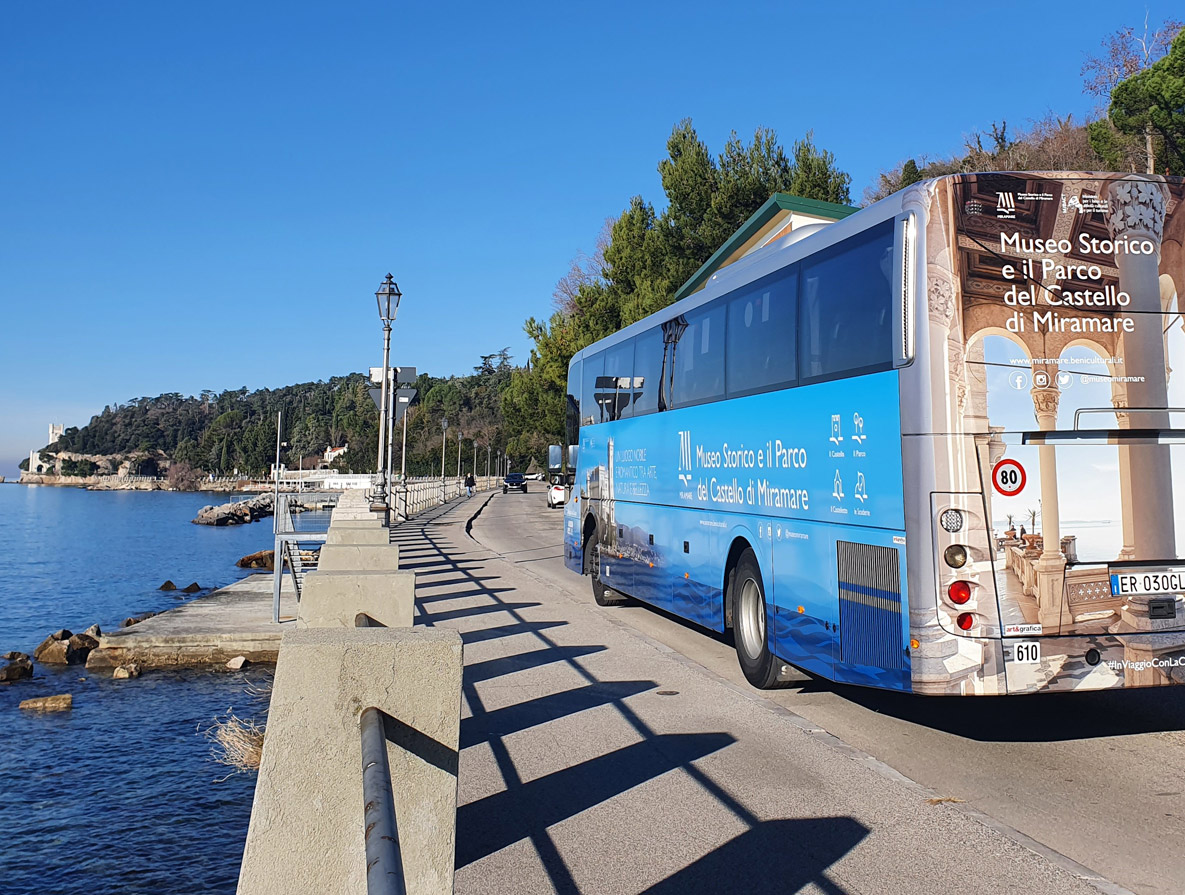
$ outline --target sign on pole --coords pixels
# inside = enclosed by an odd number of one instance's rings
[[[368,391],[378,410],[382,410],[382,388],[369,388]]]
[[[404,416],[411,402],[417,394],[417,390],[413,388],[399,388],[395,390],[395,400],[394,419],[396,423]]]
[[[388,369],[388,381],[393,380],[399,384],[414,383],[417,377],[417,368],[408,366],[406,367],[392,367]],[[383,377],[382,376],[382,367],[371,367],[369,373],[370,381],[381,385]]]

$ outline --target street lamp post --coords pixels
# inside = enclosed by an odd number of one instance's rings
[[[404,507],[402,519],[407,520],[407,508],[408,492],[406,472],[406,443],[409,405],[404,411],[403,420],[402,442],[401,453],[401,476],[400,480]]]
[[[392,274],[388,273],[375,294],[380,318],[383,324],[384,342],[382,373],[382,386],[378,440],[377,474],[383,487],[383,493],[386,494],[386,482],[384,476],[384,440],[387,434],[389,374],[390,340],[392,324],[396,316],[401,296],[398,286],[394,281]]]
[[[457,477],[460,478],[461,472],[461,462],[462,438],[462,434],[460,430],[458,430],[458,446],[457,469]]]
[[[442,452],[441,475],[441,502],[446,503],[445,472],[445,464],[446,444],[448,424],[447,418],[442,418]]]

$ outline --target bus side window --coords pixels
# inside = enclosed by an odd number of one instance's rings
[[[580,408],[581,380],[581,361],[575,361],[570,366],[567,389],[565,429],[566,433],[565,452],[568,445],[579,444]]]
[[[726,356],[728,393],[730,397],[757,393],[791,385],[797,377],[795,345],[797,266],[767,277],[729,300]]]
[[[660,378],[663,372],[664,349],[661,328],[655,327],[637,336],[634,341],[633,380],[632,384],[633,390],[630,416],[639,416],[657,412]]]
[[[708,307],[686,315],[687,323],[678,340],[669,347],[668,364],[673,364],[674,374],[671,392],[672,406],[679,407],[704,403],[724,396],[724,339],[725,309],[722,302],[716,302]]]
[[[604,393],[605,420],[616,420],[631,415],[630,407],[633,358],[634,350],[632,339],[605,350],[605,371],[598,394]]]
[[[799,350],[802,378],[830,378],[892,366],[892,264],[893,226],[891,221],[838,245],[818,261],[804,263],[802,273],[799,331]]]
[[[585,357],[582,362],[582,383],[580,407],[581,425],[594,425],[606,421],[607,417],[603,415],[604,405],[598,404],[597,397],[600,393],[597,387],[597,380],[603,377],[604,373],[605,357],[603,351]]]

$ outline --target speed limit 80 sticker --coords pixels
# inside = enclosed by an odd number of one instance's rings
[[[1014,459],[1002,459],[992,469],[992,481],[994,489],[1002,495],[1008,497],[1016,496],[1023,490],[1027,481],[1027,477],[1023,466]]]

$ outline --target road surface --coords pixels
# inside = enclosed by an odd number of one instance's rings
[[[958,799],[960,809],[978,812],[1137,893],[1185,893],[1185,687],[1130,691],[1000,698],[922,698],[849,687],[808,679],[788,690],[759,693],[745,683],[729,641],[639,603],[604,609],[593,606],[588,581],[563,568],[560,510],[545,508],[543,487],[526,494],[495,495],[471,526],[473,538],[527,575],[566,596],[586,601],[594,611],[666,646],[693,665],[758,697],[771,711],[788,710],[944,798]]]

